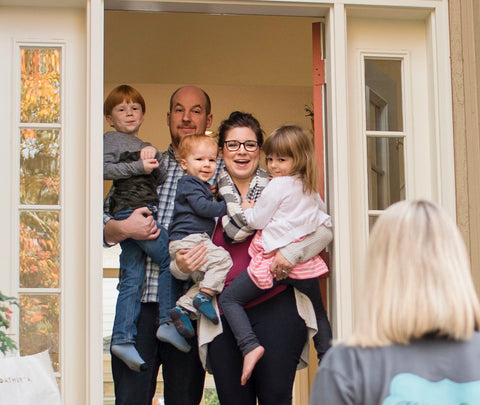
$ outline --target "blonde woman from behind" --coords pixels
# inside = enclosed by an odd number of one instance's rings
[[[480,306],[473,284],[465,245],[455,224],[441,208],[428,201],[402,201],[391,206],[380,216],[371,233],[367,254],[367,261],[357,305],[358,312],[353,335],[347,342],[336,345],[325,356],[317,372],[309,405],[378,404],[420,403],[425,404],[480,404],[480,335],[477,331],[480,324]]]

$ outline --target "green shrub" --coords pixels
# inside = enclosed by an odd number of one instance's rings
[[[205,389],[204,397],[204,401],[205,405],[220,405],[216,390],[214,389]]]
[[[10,308],[11,305],[18,305],[16,298],[12,297],[5,296],[0,291],[0,351],[4,354],[9,351],[13,351],[17,349],[17,345],[6,333],[6,332],[10,326],[12,311]]]

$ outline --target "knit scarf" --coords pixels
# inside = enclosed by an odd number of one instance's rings
[[[224,238],[227,243],[238,243],[243,241],[256,231],[249,227],[246,221],[241,205],[241,196],[231,177],[224,168],[219,174],[218,183],[218,195],[226,202],[227,210],[227,215],[222,217],[223,234]],[[265,170],[258,168],[250,183],[247,195],[248,200],[256,201],[269,181]]]

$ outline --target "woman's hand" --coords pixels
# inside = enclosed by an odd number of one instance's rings
[[[184,273],[189,274],[193,272],[202,266],[207,261],[206,254],[207,250],[206,246],[202,244],[198,244],[198,245],[191,249],[182,249],[177,251],[175,257],[177,266],[180,271]]]
[[[291,269],[292,271],[293,266],[283,255],[279,249],[269,253],[264,256],[267,257],[275,256],[271,266],[270,270],[273,277],[277,280],[281,280],[285,279],[289,276]]]

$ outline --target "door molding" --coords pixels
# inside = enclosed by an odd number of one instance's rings
[[[103,208],[103,158],[103,139],[101,135],[103,131],[103,77],[104,9],[102,0],[89,0],[87,4],[86,12],[87,20],[87,32],[86,67],[87,71],[86,102],[87,125],[86,129],[87,145],[85,158],[87,162],[86,210],[86,234],[87,238],[86,249],[86,326],[87,358],[86,371],[87,389],[86,396],[89,404],[103,404],[103,332],[102,328],[103,316],[103,296],[102,292],[103,278],[103,258],[102,254],[103,240],[103,227],[100,218]]]

